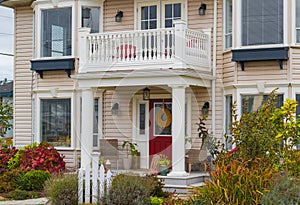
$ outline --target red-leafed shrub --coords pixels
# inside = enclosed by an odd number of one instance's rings
[[[29,146],[24,149],[20,150],[19,151],[18,155],[19,159],[20,167],[21,168],[25,169],[26,171],[35,170],[43,170],[52,173],[58,173],[64,170],[65,168],[65,163],[63,160],[64,156],[60,155],[59,153],[53,146],[46,143],[41,143],[37,146]]]
[[[4,147],[6,148],[2,147],[4,148],[0,149],[0,174],[1,174],[9,169],[8,166],[8,162],[17,152],[19,150],[14,147],[10,148],[11,147]]]

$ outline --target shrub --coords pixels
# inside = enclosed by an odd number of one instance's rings
[[[59,175],[50,179],[46,181],[45,186],[45,191],[47,196],[51,198],[53,204],[58,205],[73,205],[78,203],[78,178],[76,174],[70,174],[66,175]]]
[[[295,178],[293,179],[286,177],[284,177],[280,179],[275,181],[273,188],[267,193],[262,196],[261,200],[261,204],[268,205],[279,204],[277,205],[296,204],[300,204],[300,194],[299,196],[300,190],[300,180]]]
[[[21,200],[28,199],[29,197],[29,193],[27,191],[18,189],[16,189],[6,195],[6,198],[9,198],[15,200]]]
[[[4,148],[0,149],[0,174],[8,170],[9,169],[8,167],[8,163],[11,158],[13,158],[16,153],[17,153],[18,149],[14,148],[16,147],[9,148],[11,147],[2,147]]]
[[[224,161],[217,163],[215,172],[211,172],[211,180],[206,183],[204,187],[194,189],[194,194],[193,201],[201,201],[207,204],[234,204],[245,205],[258,204],[259,201],[262,194],[266,192],[270,186],[271,180],[273,176],[273,170],[269,167],[268,169],[265,165],[261,165],[262,161],[261,159],[257,159],[253,160],[243,161],[233,160],[229,165],[225,165]]]
[[[107,204],[113,205],[122,204],[140,205],[141,204],[150,204],[150,196],[154,196],[161,197],[164,193],[161,188],[162,186],[161,182],[158,181],[156,177],[150,176],[144,177],[128,175],[121,174],[114,178],[106,200],[107,200]]]
[[[0,176],[0,193],[7,192],[11,191],[17,188],[19,183],[20,179],[24,173],[23,170],[17,169],[13,169],[15,170],[10,170],[6,171],[3,175]]]
[[[33,170],[42,170],[46,171],[50,173],[54,173],[52,172],[58,173],[64,170],[65,168],[65,163],[63,160],[64,157],[61,155],[59,153],[54,147],[46,143],[41,143],[38,145],[34,144],[26,147],[23,149],[19,150],[19,152],[14,160],[10,160],[12,161],[12,167],[15,167],[19,165],[20,167],[28,171]]]
[[[21,189],[28,190],[26,191],[37,190],[42,190],[45,182],[47,180],[51,177],[50,173],[45,171],[39,170],[34,170],[28,172],[21,177],[19,185],[20,185]]]

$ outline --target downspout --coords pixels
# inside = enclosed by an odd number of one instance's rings
[[[215,136],[216,134],[216,54],[217,50],[216,46],[217,40],[217,6],[218,0],[214,0],[214,7],[213,32],[213,55],[212,70],[212,74],[213,78],[212,83],[212,90],[211,88],[212,94],[212,135]]]

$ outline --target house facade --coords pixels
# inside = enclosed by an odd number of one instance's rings
[[[278,106],[285,97],[300,100],[298,92],[300,72],[299,58],[300,54],[298,25],[300,20],[297,9],[300,5],[300,0],[275,0],[208,0],[201,2],[193,0],[162,0],[158,1],[136,0],[63,0],[26,0],[20,1],[0,0],[1,4],[15,9],[15,22],[14,117],[14,142],[16,146],[21,147],[33,142],[45,141],[53,144],[65,157],[68,166],[77,166],[81,154],[81,164],[89,164],[91,152],[99,150],[99,139],[118,139],[119,147],[125,139],[137,143],[140,154],[140,168],[149,168],[153,154],[165,153],[172,161],[172,171],[169,175],[178,176],[185,175],[185,153],[189,143],[195,148],[200,148],[196,123],[203,114],[207,115],[207,125],[213,137],[220,138],[225,134],[231,135],[228,129],[231,122],[231,105],[235,100],[240,115],[244,99],[249,98],[248,109],[256,109],[261,103],[269,92],[278,87]]]
[[[13,81],[8,81],[6,78],[0,81],[0,102],[7,102],[12,105],[13,105]],[[8,129],[2,128],[0,129],[5,129],[5,130],[1,130],[2,133],[4,131],[5,133],[2,137],[12,137],[13,135],[13,130],[12,128]],[[13,120],[10,120],[9,124],[13,125]]]

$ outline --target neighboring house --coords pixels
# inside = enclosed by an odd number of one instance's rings
[[[2,102],[7,101],[13,105],[13,81],[9,81],[5,78],[4,80],[0,81],[0,101]],[[13,135],[13,128],[7,130],[5,135],[3,136],[6,137],[12,137]],[[13,124],[13,120],[11,120],[10,123]]]
[[[69,166],[76,166],[78,153],[81,149],[81,164],[89,164],[91,151],[99,149],[99,138],[118,139],[120,145],[123,140],[132,140],[138,143],[141,154],[140,168],[149,168],[153,154],[164,152],[172,159],[172,176],[185,175],[185,138],[192,138],[192,147],[199,148],[201,142],[197,138],[197,123],[204,110],[209,108],[207,124],[213,136],[219,138],[225,133],[230,135],[229,126],[231,122],[231,104],[236,101],[239,115],[243,109],[242,103],[246,97],[250,98],[247,110],[255,109],[259,106],[267,94],[278,86],[278,105],[282,104],[284,98],[300,99],[300,48],[298,44],[300,40],[299,24],[300,26],[300,0],[208,0],[200,2],[195,0],[162,0],[158,1],[138,0],[66,0],[62,1],[58,0],[0,0],[1,4],[15,9],[15,91],[14,106],[15,111],[14,142],[16,146],[23,146],[35,141],[46,141],[56,146],[65,156]],[[146,95],[150,90],[150,100]]]

